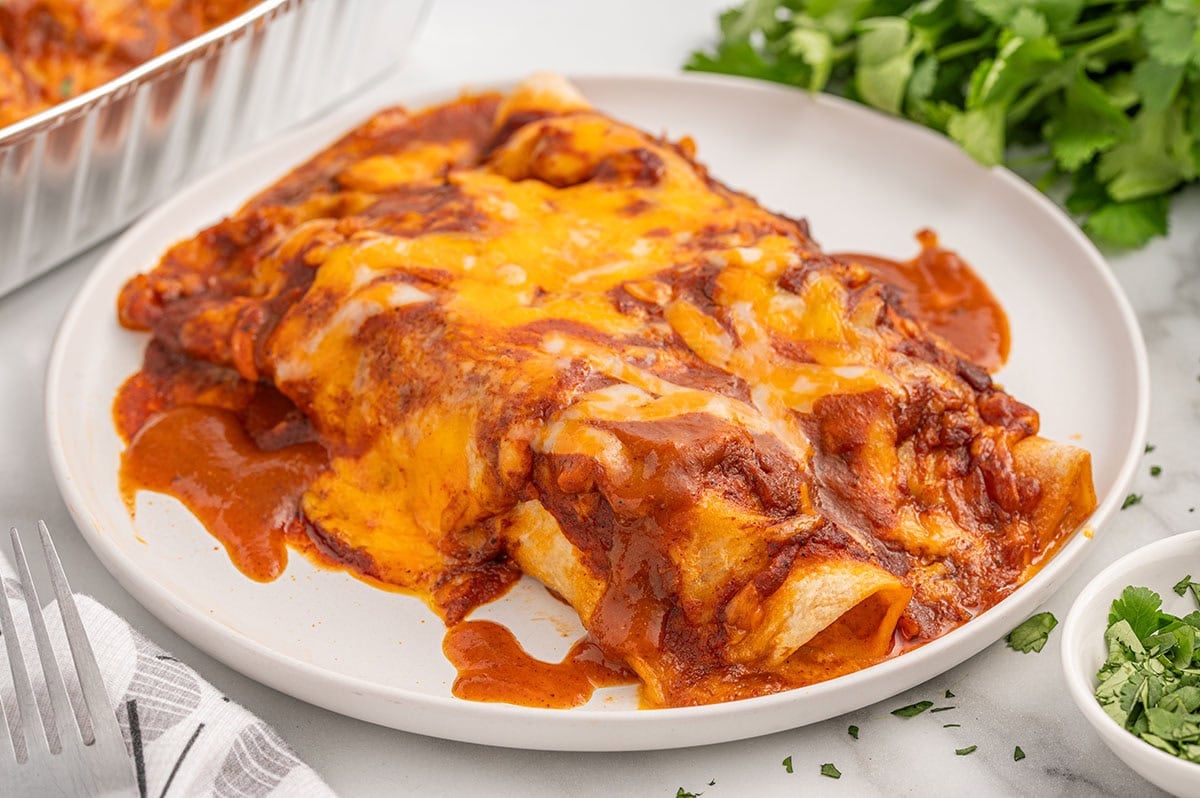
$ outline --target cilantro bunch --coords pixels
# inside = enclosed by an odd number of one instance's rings
[[[1150,744],[1182,759],[1200,763],[1200,612],[1193,612],[1181,618],[1161,611],[1161,596],[1146,588],[1130,586],[1112,604],[1105,638],[1108,648],[1108,657],[1098,674],[1097,699],[1106,712],[1124,727]],[[1178,593],[1192,584],[1189,577],[1175,587]]]
[[[1098,242],[1134,248],[1167,231],[1170,195],[1200,174],[1200,0],[924,0],[915,4],[893,0],[750,0],[720,16],[720,40],[713,51],[693,53],[686,69],[748,76],[846,96],[886,112],[908,118],[945,133],[985,166],[1006,162],[1034,179],[1041,189],[1064,188],[1066,207]]]

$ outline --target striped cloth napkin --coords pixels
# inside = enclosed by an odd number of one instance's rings
[[[76,603],[95,652],[110,700],[114,700],[125,743],[135,764],[141,795],[168,798],[200,795],[233,798],[334,796],[333,792],[311,768],[301,762],[274,730],[199,677],[196,672],[141,635],[118,616],[88,596],[76,595]],[[30,676],[44,713],[48,704],[23,593],[5,546],[0,548],[0,584],[9,597]],[[44,609],[44,616],[72,702],[77,706],[82,703],[79,685],[70,666],[67,643],[56,603]],[[7,718],[16,718],[16,700],[4,647],[0,644],[0,696]]]

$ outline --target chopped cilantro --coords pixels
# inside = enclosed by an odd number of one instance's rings
[[[1051,612],[1043,612],[1030,617],[1010,632],[1006,638],[1008,646],[1012,649],[1023,653],[1040,652],[1043,648],[1048,639],[1050,633],[1059,623]]]
[[[956,706],[946,706],[942,707],[937,707],[930,710],[931,713],[935,713],[940,712],[956,709]]]
[[[948,699],[950,698],[954,698],[955,694],[951,691],[947,689],[944,694],[944,697]]]
[[[716,782],[715,779],[712,779],[708,784],[708,786],[715,786]]]
[[[1024,752],[1019,745],[1014,748],[1013,759],[1015,761],[1019,761],[1023,760],[1026,756]]]
[[[1142,495],[1131,493],[1126,497],[1119,509],[1124,510],[1142,502]]]
[[[850,725],[848,728],[848,735],[855,739],[859,739],[859,727],[855,725]]]
[[[964,748],[956,749],[954,753],[958,756],[965,756],[969,755],[973,753],[977,750],[977,745],[971,745]]]
[[[1105,639],[1108,651],[1107,659],[1097,674],[1096,698],[1106,713],[1132,733],[1159,749],[1185,760],[1200,763],[1200,612],[1193,612],[1181,618],[1163,611],[1161,597],[1149,588],[1128,586],[1111,605]],[[1176,592],[1182,594],[1197,587],[1188,575],[1173,587]]]
[[[962,724],[952,723],[948,723],[950,724],[945,724],[944,723],[943,728],[960,728]]]
[[[1184,596],[1190,588],[1192,595],[1198,606],[1200,606],[1200,583],[1193,582],[1190,573],[1173,586],[1173,590],[1180,596]]]
[[[1156,446],[1152,444],[1148,443],[1145,445],[1144,452],[1148,454],[1156,450]]]
[[[820,775],[836,779],[840,779],[842,774],[833,763],[823,763],[820,768]]]
[[[675,798],[698,798],[704,794],[701,792],[690,792],[679,786]]]
[[[1162,472],[1162,468],[1156,465],[1152,465],[1149,470],[1150,476],[1155,477],[1160,476]]]
[[[933,701],[921,701],[916,703],[893,710],[891,714],[899,717],[910,718],[920,714],[924,712],[933,706]]]
[[[792,759],[791,754],[782,760],[782,765],[787,773],[794,773]]]

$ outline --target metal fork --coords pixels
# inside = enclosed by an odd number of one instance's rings
[[[125,747],[115,713],[111,708],[97,663],[64,572],[44,521],[38,523],[41,543],[87,711],[77,718],[69,699],[42,616],[41,607],[16,527],[10,531],[18,572],[49,697],[50,710],[45,726],[37,705],[17,635],[7,593],[0,580],[0,632],[4,639],[20,716],[15,726],[24,742],[25,755],[21,759],[0,705],[0,792],[20,796],[139,796],[133,765]]]

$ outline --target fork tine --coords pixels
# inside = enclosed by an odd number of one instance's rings
[[[5,765],[10,765],[16,762],[16,746],[11,733],[8,720],[2,702],[0,702],[0,773],[4,773]],[[0,592],[4,586],[0,583]]]
[[[70,648],[90,717],[96,743],[105,746],[120,746],[120,750],[124,752],[124,744],[117,719],[111,704],[92,648],[60,560],[45,522],[39,520],[38,525],[42,547]]]
[[[38,752],[49,752],[40,714],[26,668],[21,648],[17,636],[11,606],[6,591],[0,579],[0,636],[3,636],[17,700],[20,722],[18,726],[24,740],[28,758],[32,758]],[[28,603],[28,592],[25,599]]]
[[[62,735],[71,733],[72,726],[78,729],[77,723],[44,621],[39,597],[23,549],[18,531],[14,526],[10,531],[19,577],[25,588],[28,612],[52,710],[46,730],[51,753],[58,753],[62,748]]]

